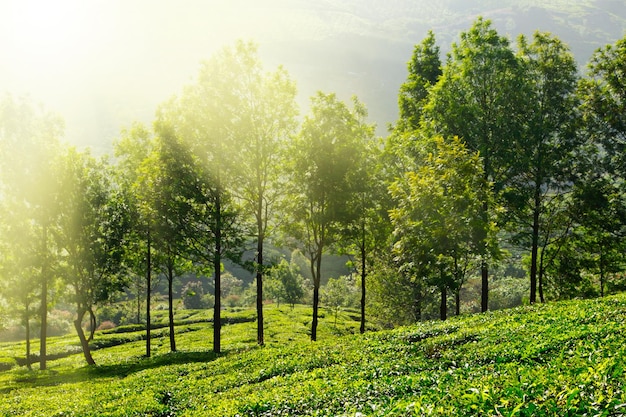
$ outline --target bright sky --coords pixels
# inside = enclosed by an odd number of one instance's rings
[[[222,46],[234,42],[236,38],[253,39],[260,43],[298,35],[290,32],[296,30],[310,38],[316,27],[296,28],[291,26],[289,12],[279,6],[287,0],[274,0],[259,2],[264,7],[255,7],[255,2],[241,0],[0,0],[0,93],[8,92],[15,95],[28,95],[47,109],[58,113],[66,120],[66,137],[70,142],[89,145],[95,148],[102,147],[119,133],[118,129],[134,120],[150,121],[158,104],[177,92],[196,75],[199,63]]]

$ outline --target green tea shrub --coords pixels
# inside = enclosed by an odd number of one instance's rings
[[[16,366],[17,364],[14,358],[0,358],[0,372],[9,370]]]

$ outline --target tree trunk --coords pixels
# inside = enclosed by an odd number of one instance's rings
[[[600,297],[604,297],[605,276],[604,259],[604,253],[602,245],[600,245],[600,257],[599,261],[600,283]]]
[[[141,289],[140,287],[139,280],[137,280],[137,288],[136,286],[137,294],[137,308],[136,323],[139,324],[141,320],[141,308],[140,293]]]
[[[488,283],[488,267],[487,263],[484,259],[481,264],[482,287],[481,292],[481,312],[486,312],[488,309],[489,281]]]
[[[458,316],[460,315],[460,302],[461,304],[460,298],[460,294],[461,288],[459,287],[455,292],[455,315]]]
[[[88,342],[83,330],[82,325],[82,321],[87,311],[86,309],[77,309],[77,317],[74,323],[75,328],[80,341],[84,356],[88,365],[95,365],[95,362],[91,354]]]
[[[40,338],[40,370],[45,370],[47,366],[46,362],[47,350],[47,315],[48,293],[48,268],[47,245],[47,226],[44,225],[42,231],[42,239],[43,251],[41,256],[43,257],[41,271],[41,286],[42,284],[41,292],[40,315],[41,319]]]
[[[26,343],[26,361],[27,367],[30,371],[32,369],[31,364],[31,350],[30,337],[31,339],[30,332],[30,315],[29,310],[31,305],[27,302],[25,305],[25,312],[24,319]]]
[[[362,225],[361,248],[360,246],[361,254],[361,298],[360,302],[361,314],[360,332],[361,334],[365,333],[366,315],[365,317],[366,299],[366,259],[365,236],[365,228],[364,221]]]
[[[88,339],[88,343],[92,341],[95,335],[95,331],[97,327],[97,319],[94,312],[93,311],[91,307],[90,309],[88,309],[90,320],[90,331]]]
[[[537,280],[538,247],[539,241],[539,228],[540,206],[540,189],[538,184],[536,183],[534,193],[533,221],[532,230],[531,253],[530,284],[530,304],[534,304],[536,302]]]
[[[214,285],[215,291],[214,316],[214,334],[213,349],[214,353],[221,353],[221,287],[221,243],[222,245],[221,236],[222,227],[221,210],[221,197],[218,190],[215,207],[216,217],[215,222],[215,246],[214,261],[215,281]]]
[[[318,314],[319,302],[319,285],[314,285],[313,298],[313,313],[311,333],[311,341],[316,341],[317,337]]]
[[[146,357],[151,357],[151,316],[150,312],[151,302],[151,241],[150,232],[148,232],[147,241],[147,252],[146,261],[147,265],[146,278],[146,340]]]
[[[441,290],[440,311],[440,319],[444,322],[447,318],[447,290],[446,286],[442,286],[440,290]]]
[[[175,332],[174,325],[173,300],[173,278],[174,280],[173,269],[171,263],[168,266],[168,310],[169,332],[170,348],[171,352],[176,352]]]
[[[312,263],[312,270],[314,283],[313,302],[313,313],[311,335],[311,340],[316,342],[317,338],[318,312],[319,306],[319,294],[321,278],[321,264],[322,250],[323,249],[319,248],[316,255],[316,259],[314,260],[315,268],[313,268],[313,260]]]
[[[489,308],[488,300],[489,296],[488,264],[486,259],[488,251],[487,233],[488,215],[489,206],[487,201],[484,201],[482,209],[482,213],[484,225],[484,230],[481,231],[480,243],[482,250],[483,259],[481,261],[481,281],[482,286],[481,291],[481,312],[486,312]],[[485,173],[486,180],[489,176]],[[488,166],[486,161],[485,164]]]
[[[544,261],[544,254],[545,250],[542,249],[539,261],[538,270],[538,288],[540,300],[541,303],[545,303],[544,293],[543,289],[543,285],[544,265],[543,267]]]
[[[264,239],[262,227],[262,221],[259,217],[258,222],[258,231],[257,254],[256,280],[257,288],[256,306],[257,308],[257,341],[259,345],[264,345],[264,329],[263,306],[263,241]]]

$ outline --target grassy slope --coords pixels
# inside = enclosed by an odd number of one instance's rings
[[[15,369],[0,374],[0,415],[144,415],[163,416],[286,415],[479,415],[619,415],[626,410],[624,363],[625,355],[626,295],[601,300],[569,302],[536,306],[417,325],[391,331],[337,337],[332,333],[348,333],[357,327],[346,314],[340,318],[341,328],[333,331],[333,317],[328,312],[321,324],[320,340],[316,343],[307,342],[307,309],[268,308],[268,340],[274,341],[264,348],[254,347],[254,322],[234,324],[224,329],[226,353],[218,357],[209,352],[211,329],[204,323],[186,325],[189,331],[178,335],[179,345],[190,350],[165,355],[166,345],[157,348],[154,359],[141,359],[141,341],[95,351],[99,367],[91,369],[80,367],[80,356],[76,355],[52,362],[50,371],[42,373]],[[239,317],[250,317],[251,312],[240,312]],[[112,336],[99,335],[97,340]]]

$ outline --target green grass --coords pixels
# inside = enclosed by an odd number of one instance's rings
[[[354,415],[529,416],[614,416],[626,414],[625,371],[626,295],[596,300],[547,304],[420,324],[391,331],[358,333],[358,323],[351,318],[355,313],[340,313],[338,328],[333,327],[334,317],[329,311],[323,311],[317,343],[308,342],[310,307],[266,308],[266,347],[256,347],[256,325],[253,310],[226,313],[234,323],[223,327],[223,355],[213,355],[210,322],[193,322],[195,313],[179,320],[177,339],[180,352],[168,353],[167,332],[156,339],[152,359],[143,358],[144,341],[137,340],[93,351],[98,367],[86,368],[79,353],[51,361],[48,372],[31,371],[18,367],[0,373],[0,415],[61,416],[187,416]],[[10,357],[11,348],[19,356],[22,344],[1,344],[0,360]],[[97,341],[136,333],[109,333],[96,335]],[[50,346],[73,346],[70,338],[57,338]]]

